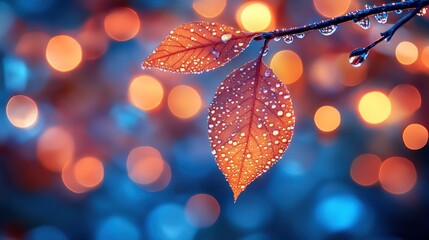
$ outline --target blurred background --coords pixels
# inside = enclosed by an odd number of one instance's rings
[[[364,8],[365,4],[382,4],[382,1],[334,0],[293,1],[185,0],[2,0],[0,7],[0,239],[237,239],[250,240],[285,239],[429,239],[429,185],[428,142],[429,102],[429,19],[427,15],[414,18],[396,33],[390,43],[383,42],[372,50],[366,62],[357,69],[348,64],[348,55],[354,48],[367,46],[406,12],[389,13],[386,24],[379,23],[371,16],[369,30],[351,22],[340,25],[332,36],[324,36],[318,32],[308,32],[303,39],[294,36],[293,43],[271,41],[269,54],[263,59],[289,87],[295,109],[297,123],[291,145],[279,162],[246,189],[234,205],[230,188],[215,163],[207,138],[207,109],[218,85],[230,72],[258,55],[262,42],[254,42],[244,53],[222,68],[199,75],[184,75],[141,69],[140,64],[173,28],[190,21],[214,21],[250,31],[263,31],[278,28],[299,26]]]

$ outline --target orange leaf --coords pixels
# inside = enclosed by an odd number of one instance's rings
[[[235,29],[221,24],[204,22],[192,22],[180,26],[173,30],[169,34],[146,60],[142,63],[142,67],[148,68],[153,67],[174,72],[189,73],[198,73],[211,70],[218,67],[222,66],[241,53],[249,44],[255,35],[255,33],[250,33]]]
[[[282,157],[292,138],[295,120],[293,108],[288,89],[261,60],[261,57],[247,63],[240,68],[233,71],[221,84],[218,88],[209,110],[209,139],[217,164],[226,177],[233,192],[235,201],[239,195],[252,181],[265,172]]]

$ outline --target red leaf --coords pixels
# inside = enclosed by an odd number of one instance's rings
[[[209,140],[217,163],[220,169],[224,174],[234,194],[235,201],[241,192],[255,179],[267,170],[282,157],[292,138],[295,120],[292,104],[289,93],[286,87],[268,67],[259,58],[245,64],[240,68],[233,71],[221,84],[218,88],[209,110]]]
[[[169,34],[146,60],[142,62],[142,66],[147,68],[154,67],[164,70],[185,73],[197,73],[210,70],[222,66],[241,53],[249,44],[255,35],[255,33],[250,33],[235,29],[221,24],[204,22],[192,22],[180,26],[173,30]]]

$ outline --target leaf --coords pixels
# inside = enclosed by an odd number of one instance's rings
[[[277,162],[282,156],[292,138],[295,120],[293,108],[289,93],[286,87],[261,60],[261,57],[247,63],[240,68],[233,71],[219,86],[209,109],[208,130],[210,143],[217,163],[220,169],[224,174],[233,192],[235,202],[243,190],[254,180]]]
[[[155,67],[164,70],[185,73],[198,73],[211,70],[224,65],[232,59],[240,54],[249,44],[256,34],[234,29],[233,27],[226,26],[221,24],[204,22],[191,22],[180,26],[173,30],[169,34],[146,60],[142,63],[142,67],[146,68]]]

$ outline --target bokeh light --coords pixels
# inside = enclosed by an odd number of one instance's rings
[[[410,65],[414,63],[417,60],[418,56],[418,50],[416,46],[416,45],[411,42],[407,41],[403,41],[398,44],[395,51],[396,57],[398,61],[399,62],[404,65]]]
[[[180,85],[173,88],[170,92],[168,96],[168,105],[170,110],[176,117],[185,119],[190,118],[196,115],[200,110],[202,106],[202,101],[199,93],[193,88],[189,86],[185,85]]]
[[[174,240],[174,239],[189,240],[193,239],[196,233],[196,229],[186,220],[184,208],[181,205],[168,203],[160,205],[153,210],[149,215],[147,222],[147,230],[149,234],[149,239],[153,239]]]
[[[345,87],[343,83],[347,77],[342,75],[341,68],[338,63],[338,55],[330,54],[325,54],[315,59],[315,61],[311,65],[309,71],[309,78],[310,82],[314,87],[317,91],[332,93],[337,92]]]
[[[86,187],[91,188],[95,187],[101,183],[104,177],[104,168],[102,162],[98,159],[94,157],[84,157],[80,159],[74,164],[74,170],[75,178],[79,184],[80,184]]]
[[[50,38],[46,33],[40,32],[29,32],[25,34],[24,34],[20,37],[18,42],[15,48],[16,53],[20,56],[26,58],[33,60],[37,60],[42,56],[45,54],[45,47],[46,47],[48,43]]]
[[[50,66],[54,69],[61,72],[66,72],[70,71],[74,69],[81,63],[82,59],[82,50],[80,45],[75,39],[70,36],[64,35],[59,35],[50,39],[46,48],[46,58]]]
[[[140,28],[140,21],[139,17],[135,11],[129,8],[124,7],[120,8],[114,10],[108,14],[105,18],[104,23],[104,27],[107,34],[113,39],[117,41],[126,41],[132,38],[139,32]]]
[[[192,5],[194,10],[200,15],[207,18],[213,18],[221,14],[225,8],[226,4],[226,0],[194,0],[194,1]]]
[[[75,147],[73,138],[70,133],[63,128],[59,127],[51,127],[46,130],[39,138],[37,142],[37,151],[36,153],[39,161],[46,169],[60,173],[66,162],[71,161],[73,157]]]
[[[385,160],[382,164],[380,168],[379,175],[380,182],[383,188],[388,192],[394,194],[403,194],[411,190],[414,186],[417,180],[417,175],[415,167],[413,163],[409,160],[405,158],[401,157],[392,157]]]
[[[237,23],[241,26],[248,31],[253,32],[258,32],[266,30],[273,25],[273,19],[271,11],[269,6],[265,2],[259,1],[251,1],[245,3],[237,10],[236,17]]]
[[[272,58],[270,63],[270,67],[283,83],[290,84],[295,82],[300,79],[303,73],[303,67],[301,59],[296,53],[290,50],[283,50],[276,53]]]
[[[412,114],[421,107],[421,96],[419,90],[415,87],[409,84],[399,84],[391,90],[389,94],[389,98],[391,102],[392,106],[392,112],[390,120],[394,121],[398,121]]]
[[[139,229],[129,220],[121,216],[111,216],[104,220],[100,225],[97,232],[95,239],[100,240],[108,239],[111,240],[119,240],[123,239],[132,240],[136,240],[140,239]]]
[[[164,162],[159,151],[154,148],[147,146],[142,146],[134,148],[129,154],[127,161],[127,168],[129,177],[135,182],[141,184],[145,185],[154,183],[161,175],[163,171],[164,166]]]
[[[189,199],[186,204],[185,209],[185,213],[187,218],[191,224],[197,227],[202,227],[202,228],[210,226],[214,224],[219,216],[220,212],[220,208],[219,204],[215,198],[208,194],[196,194]]]
[[[314,121],[318,129],[324,132],[329,132],[333,131],[338,128],[341,122],[341,116],[339,112],[335,107],[329,106],[321,106],[315,113],[314,117]]]
[[[83,185],[78,182],[76,178],[75,169],[74,171],[75,161],[73,160],[66,162],[61,172],[61,176],[64,186],[69,190],[74,193],[78,193],[78,194],[87,192],[90,188]]]
[[[364,81],[367,77],[368,73],[368,64],[364,64],[359,67],[360,68],[353,67],[348,61],[349,57],[349,53],[343,53],[338,55],[336,60],[338,72],[339,70],[342,83],[346,86],[350,86],[349,87],[358,85]]]
[[[15,127],[22,128],[28,128],[34,125],[38,118],[38,108],[34,100],[26,96],[22,95],[16,95],[9,99],[6,108],[6,113],[9,120]]]
[[[391,103],[388,97],[384,93],[377,91],[367,92],[359,101],[358,110],[360,115],[365,122],[372,124],[377,124],[381,123],[386,120],[389,116],[391,112]]]
[[[27,235],[25,239],[30,240],[44,240],[49,239],[62,240],[66,240],[69,238],[61,230],[53,226],[50,226],[46,225],[44,226],[40,226],[31,230]]]
[[[418,150],[422,148],[427,144],[428,140],[428,130],[423,125],[414,123],[416,124],[411,124],[407,126],[404,130],[402,135],[403,141],[406,147],[412,150]]]
[[[163,190],[169,186],[172,176],[172,173],[170,165],[165,161],[163,163],[163,169],[161,174],[158,179],[154,182],[148,185],[144,185],[145,190],[148,192],[158,192]]]
[[[316,207],[315,214],[316,219],[328,230],[336,232],[339,231],[343,231],[351,228],[362,218],[363,206],[361,202],[357,198],[352,195],[348,194],[341,194],[328,197],[319,202]]]
[[[131,103],[142,110],[147,111],[157,108],[161,102],[163,98],[164,92],[163,88],[160,82],[155,78],[151,76],[147,75],[143,75],[137,77],[132,80],[129,86],[128,91],[128,96]]]
[[[318,12],[325,17],[330,18],[332,18],[343,14],[347,11],[351,4],[351,0],[344,0],[340,1],[336,0],[313,0],[313,2],[314,6],[317,11]]]
[[[378,182],[379,178],[379,171],[382,161],[379,157],[373,154],[362,154],[354,159],[351,166],[350,171],[351,178],[358,184],[364,186],[370,186]]]
[[[426,68],[429,68],[429,46],[425,46],[422,51],[421,54],[421,60]]]

